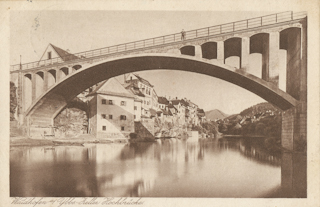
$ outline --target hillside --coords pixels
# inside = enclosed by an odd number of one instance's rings
[[[205,112],[205,115],[207,119],[214,120],[219,119],[223,119],[228,116],[230,116],[217,109],[213,109],[215,110],[212,110]]]
[[[264,103],[260,103],[246,109],[241,112],[240,113],[241,116],[252,116],[258,113],[263,113],[269,110],[274,112],[278,112],[282,111],[278,109],[278,108],[267,102],[262,102]]]

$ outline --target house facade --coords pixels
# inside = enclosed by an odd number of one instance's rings
[[[128,138],[129,134],[134,132],[135,106],[138,110],[139,105],[139,101],[136,102],[133,94],[127,91],[116,79],[112,78],[103,82],[94,90],[86,96],[93,96],[89,102],[89,133],[100,139],[107,138]]]
[[[132,73],[125,75],[125,80],[124,87],[128,90],[129,90],[134,94],[137,99],[141,100],[141,117],[148,118],[150,118],[153,114],[151,109],[158,111],[159,104],[158,103],[158,97],[154,89],[154,87],[150,82],[138,75],[133,73]]]

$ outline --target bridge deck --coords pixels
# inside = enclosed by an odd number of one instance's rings
[[[48,67],[59,64],[65,64],[72,61],[63,61],[67,59],[75,59],[73,57],[79,58],[73,61],[82,61],[85,59],[97,57],[119,53],[119,52],[132,51],[139,49],[146,49],[152,47],[181,42],[181,33],[176,33],[172,34],[153,38],[127,43],[91,50],[73,54],[71,54],[69,58],[65,55],[63,59],[59,58],[55,58],[23,64],[12,65],[10,69],[11,73],[17,72],[20,70],[25,70],[48,66]],[[191,40],[208,37],[215,36],[225,35],[229,33],[243,31],[260,28],[265,26],[294,21],[306,17],[306,12],[296,12],[288,11],[290,12],[285,12],[268,15],[234,22],[188,31],[185,32],[185,40]]]

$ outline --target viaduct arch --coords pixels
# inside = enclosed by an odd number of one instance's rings
[[[169,54],[159,53],[161,54],[139,54],[122,56],[105,60],[88,65],[79,69],[75,72],[64,78],[58,83],[54,85],[45,93],[36,99],[32,106],[26,112],[26,122],[29,136],[34,137],[41,136],[50,125],[53,126],[53,120],[58,113],[67,105],[67,102],[71,100],[84,90],[99,82],[109,78],[131,72],[162,69],[167,69],[194,72],[218,78],[237,85],[247,90],[252,92],[285,111],[294,108],[297,104],[297,100],[287,93],[282,91],[276,85],[247,73],[242,70],[223,64],[217,62],[213,63],[207,60],[185,55]]]

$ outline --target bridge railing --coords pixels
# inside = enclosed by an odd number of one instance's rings
[[[185,37],[182,41],[181,33],[177,33],[153,38],[138,41],[116,45],[78,53],[68,55],[60,58],[60,57],[44,60],[23,64],[11,65],[10,71],[30,69],[64,62],[78,59],[82,59],[103,56],[116,53],[146,48],[172,43],[195,39],[199,38],[212,36],[224,34],[232,32],[250,29],[283,22],[286,22],[298,19],[304,18],[307,14],[306,12],[295,12],[290,11],[286,12],[278,13],[260,17],[243,20],[209,27],[193,30],[187,31],[185,33]]]

